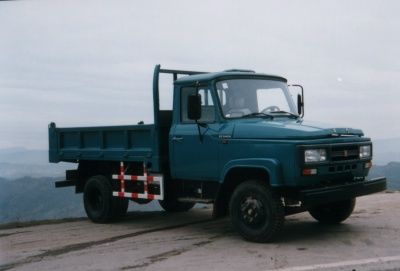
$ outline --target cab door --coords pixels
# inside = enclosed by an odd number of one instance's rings
[[[176,121],[171,130],[170,137],[170,146],[172,163],[171,164],[171,173],[173,178],[184,180],[218,180],[218,167],[219,159],[218,146],[219,142],[218,137],[219,125],[216,120],[216,107],[212,93],[208,87],[201,87],[197,89],[194,87],[182,87],[179,92],[180,106],[179,121]],[[188,96],[196,93],[197,90],[202,99],[201,110],[201,119],[197,120],[200,126],[188,118],[188,108],[187,104]]]

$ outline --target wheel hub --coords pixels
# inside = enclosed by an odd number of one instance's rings
[[[266,216],[264,207],[261,201],[254,197],[250,196],[244,199],[241,204],[241,217],[244,223],[250,226],[257,226],[262,223],[265,219]]]

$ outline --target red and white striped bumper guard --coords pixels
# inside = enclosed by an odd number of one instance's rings
[[[144,174],[143,176],[129,175],[125,175],[125,170],[124,163],[120,161],[120,173],[118,174],[112,175],[112,179],[119,180],[120,182],[121,191],[113,191],[113,196],[119,197],[130,198],[150,199],[163,200],[164,198],[163,179],[162,175],[158,176],[147,176],[147,170],[145,164],[143,164]],[[144,182],[144,193],[137,193],[125,192],[125,181],[134,181],[132,182],[140,181]],[[153,182],[159,182],[160,190],[160,195],[154,194],[148,194],[148,184]]]

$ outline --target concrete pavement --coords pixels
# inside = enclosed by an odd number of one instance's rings
[[[400,270],[400,193],[386,193],[359,198],[354,214],[340,226],[324,226],[317,223],[306,213],[288,216],[282,237],[278,242],[267,244],[257,244],[244,241],[232,228],[228,218],[217,220],[211,220],[211,208],[194,209],[186,213],[168,214],[163,212],[131,213],[121,222],[106,225],[94,224],[85,219],[61,223],[54,223],[14,228],[0,229],[0,270],[166,270],[271,270],[290,271],[327,270]]]

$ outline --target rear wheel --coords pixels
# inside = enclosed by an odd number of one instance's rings
[[[126,214],[129,202],[127,198],[118,198],[112,196],[112,189],[111,185],[109,181],[106,177],[101,175],[97,175],[90,178],[86,183],[84,189],[84,207],[87,215],[93,222],[98,223],[106,223],[121,217]]]
[[[270,241],[278,236],[282,229],[284,224],[284,208],[280,197],[270,189],[267,185],[260,181],[252,180],[240,184],[235,190],[231,198],[229,206],[231,219],[234,228],[247,240],[255,242],[266,242]]]
[[[318,221],[323,224],[338,224],[347,219],[352,213],[355,207],[356,200],[355,198],[347,200],[341,201],[315,206],[309,209],[309,212],[313,218],[314,218]]]

